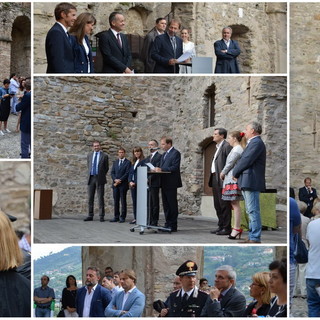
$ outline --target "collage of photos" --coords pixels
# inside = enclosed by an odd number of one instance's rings
[[[126,3],[95,0],[91,2],[0,2],[2,33],[0,40],[1,69],[0,112],[0,318],[113,317],[154,318],[192,317],[229,318],[265,317],[295,318],[320,317],[320,238],[317,234],[320,212],[319,180],[320,116],[318,80],[320,61],[318,46],[318,27],[320,19],[320,2],[134,2]]]

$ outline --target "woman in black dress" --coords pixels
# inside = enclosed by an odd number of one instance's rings
[[[31,287],[30,282],[28,279],[17,272],[17,267],[23,263],[23,258],[22,253],[18,245],[18,239],[7,216],[0,210],[0,318],[5,317],[31,317]]]
[[[268,272],[260,272],[252,275],[252,282],[250,286],[250,295],[255,299],[248,306],[242,316],[249,317],[266,316],[269,310],[270,306],[271,292],[268,284],[270,277]]]
[[[8,133],[10,132],[7,127],[7,121],[10,114],[10,99],[11,97],[9,93],[9,89],[10,81],[9,79],[5,79],[3,82],[3,88],[0,88],[0,97],[1,101],[0,106],[0,135],[4,135],[5,132]],[[2,131],[2,122],[4,127]]]
[[[66,279],[66,286],[63,290],[62,295],[62,308],[64,309],[65,317],[78,317],[78,315],[76,311],[75,300],[76,300],[77,288],[76,278],[72,275],[69,275]]]

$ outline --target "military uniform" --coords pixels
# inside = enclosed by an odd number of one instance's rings
[[[189,298],[185,301],[182,296],[182,289],[176,291],[170,294],[168,300],[169,310],[168,317],[200,317],[201,312],[208,298],[208,294],[202,291],[195,287]]]

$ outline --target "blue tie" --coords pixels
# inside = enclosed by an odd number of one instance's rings
[[[98,152],[95,152],[94,160],[93,162],[92,175],[97,175],[97,164]]]

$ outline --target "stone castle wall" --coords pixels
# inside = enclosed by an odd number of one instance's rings
[[[22,3],[17,2],[13,3],[7,2],[0,2],[0,18],[2,25],[0,39],[0,58],[1,62],[0,77],[1,86],[2,86],[2,82],[5,78],[9,78],[10,74],[14,72],[25,77],[31,75],[31,63],[30,65],[31,57],[31,10],[30,3],[26,2]]]
[[[320,137],[320,115],[319,94],[320,54],[318,48],[319,41],[320,3],[291,3],[290,25],[291,43],[291,76],[290,125],[291,129],[290,142],[290,186],[294,187],[297,196],[298,189],[304,185],[303,180],[308,176],[312,178],[314,187],[320,190],[320,169],[319,165]]]
[[[13,224],[14,230],[28,231],[30,219],[31,189],[30,191],[31,177],[30,162],[24,162],[2,161],[0,164],[0,207],[3,212],[14,216],[18,219]]]
[[[214,41],[221,39],[221,31],[224,26],[229,25],[233,27],[233,39],[239,41],[242,53],[239,57],[239,62],[243,73],[286,73],[287,15],[286,2],[274,3],[265,3],[261,2],[243,3],[239,2],[229,3],[203,2],[151,3],[145,2],[135,3],[91,3],[75,2],[78,13],[86,11],[94,14],[97,19],[94,35],[109,28],[108,19],[109,14],[113,11],[122,11],[126,18],[126,26],[125,33],[143,36],[154,27],[155,20],[159,17],[172,17],[180,19],[183,27],[189,28],[191,35],[191,41],[195,42],[198,55],[212,57],[215,65],[215,57],[213,49]],[[34,64],[36,73],[44,73],[46,69],[46,62],[44,42],[47,32],[55,22],[53,13],[56,3],[42,3],[34,3]],[[139,70],[139,65],[134,67]],[[93,46],[97,45],[94,40]]]
[[[127,149],[127,157],[131,159],[131,149],[137,145],[142,146],[147,153],[147,140],[154,138],[159,140],[165,133],[173,137],[174,145],[182,154],[181,167],[183,186],[179,191],[179,204],[181,213],[189,215],[199,215],[205,175],[204,162],[204,149],[212,137],[214,127],[224,127],[230,130],[244,130],[246,124],[252,120],[259,120],[263,126],[263,138],[267,147],[267,188],[277,189],[277,210],[286,212],[286,77],[242,77],[111,77],[107,78],[95,77],[35,77],[34,120],[35,188],[49,188],[54,190],[54,212],[59,215],[85,213],[87,209],[86,198],[86,155],[91,149],[92,142],[96,139],[100,140],[104,151],[108,153],[110,162],[116,159],[117,150],[121,145]],[[213,127],[208,125],[208,106],[206,91],[215,85],[215,123]],[[113,202],[111,190],[111,178],[108,177],[106,192],[106,213],[113,214]]]

